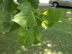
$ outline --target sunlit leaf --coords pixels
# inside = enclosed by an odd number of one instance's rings
[[[44,20],[44,24],[43,22],[42,26],[46,28],[48,27],[51,27],[54,23],[54,22],[58,22],[61,17],[63,13],[64,12],[59,11],[55,11],[55,7],[53,8],[54,7],[50,7],[47,12],[46,10],[43,14],[44,15],[42,19]],[[48,23],[48,26],[47,25]],[[46,25],[47,26],[45,26],[45,25]],[[44,25],[44,26],[43,26],[43,25]]]
[[[14,21],[20,25],[23,29],[26,29],[27,27],[31,27],[36,23],[34,15],[32,11],[31,12],[31,7],[30,3],[27,2],[23,3],[17,8],[21,10],[22,11],[15,16],[13,21]]]
[[[42,25],[42,28],[43,26],[46,30],[48,26],[48,23],[45,21],[43,21],[41,25]]]

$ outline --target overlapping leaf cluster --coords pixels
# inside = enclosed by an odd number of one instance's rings
[[[37,7],[38,9],[39,0],[16,0],[21,4],[16,5],[18,4],[15,4],[13,0],[2,0],[1,5],[0,3],[0,8],[3,8],[6,14],[5,19],[6,19],[4,23],[3,24],[4,27],[9,28],[9,31],[12,32],[17,29],[18,29],[18,33],[17,31],[18,35],[19,35],[21,36],[17,39],[17,43],[18,42],[26,47],[32,42],[33,44],[37,44],[41,41],[42,33],[41,35],[42,27],[46,28],[50,27],[55,23],[53,22],[58,22],[58,21],[62,15],[62,12],[58,11],[56,13],[55,8],[50,8],[42,14],[40,14],[37,12],[36,11]],[[18,11],[17,12],[13,14],[14,11]]]

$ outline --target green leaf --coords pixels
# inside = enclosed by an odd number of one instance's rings
[[[8,29],[11,25],[11,23],[6,21],[4,22],[3,22],[2,26],[4,26],[4,28]]]
[[[2,25],[6,28],[9,28],[11,25],[11,21],[10,23],[11,17],[10,13],[6,13],[5,18],[5,23],[4,21]]]
[[[58,22],[61,17],[63,14],[63,12],[59,11],[58,11],[53,14],[55,14],[54,17],[55,18],[54,21],[57,22]]]
[[[37,10],[33,9],[32,10],[34,13],[35,18],[37,23],[37,25],[41,26],[42,20],[43,22],[42,17],[43,15],[38,12]]]
[[[21,4],[25,2],[27,2],[27,0],[17,0],[17,2],[19,2]]]
[[[17,39],[17,43],[18,42],[24,46],[26,47],[31,43],[29,42],[34,41],[34,30],[31,28],[27,30],[23,30],[21,27],[18,32],[18,34],[21,36]]]
[[[40,25],[41,26],[42,21],[40,19],[42,18],[38,17],[34,17],[36,18],[37,25]]]
[[[58,22],[61,17],[63,13],[64,12],[59,11],[55,11],[55,7],[51,7],[47,10],[49,11],[46,11],[42,14],[46,16],[43,16],[46,18],[43,18],[44,20],[48,18],[49,22],[50,21]]]
[[[6,13],[5,17],[5,21],[10,21],[11,20],[11,16],[10,13]]]
[[[17,29],[19,29],[20,25],[15,22],[11,25],[11,26],[9,30],[10,33]]]
[[[42,27],[38,26],[36,27],[34,27],[34,39],[33,44],[37,44],[40,43],[42,35],[42,33],[41,35]]]
[[[37,24],[37,25],[41,26],[42,20],[43,22],[42,17],[44,15],[37,13],[35,13],[35,17]]]
[[[23,3],[17,8],[21,10],[22,11],[15,16],[13,21],[14,21],[20,25],[23,29],[26,29],[28,27],[32,27],[36,22],[33,12],[31,11],[31,7],[30,3],[27,2]]]
[[[42,25],[42,28],[43,26],[46,30],[48,27],[52,27],[54,23],[55,22],[48,23],[47,21],[43,21],[41,25]]]
[[[17,33],[18,33],[18,35],[26,37],[27,36],[25,36],[27,32],[26,33],[26,29],[25,31],[22,27],[20,27]]]
[[[36,9],[38,8],[39,0],[28,0],[26,1],[30,2],[32,7]]]
[[[29,39],[30,37],[31,41],[34,41],[34,30],[31,28],[27,30],[28,34],[29,37],[30,35]]]
[[[53,13],[55,12],[55,7],[49,7],[48,12],[47,11],[48,15],[51,15],[49,16],[54,15]]]
[[[55,22],[52,22],[48,24],[48,27],[52,27],[54,23]]]
[[[15,1],[11,0],[3,0],[5,1],[1,4],[1,8],[2,6],[6,12],[11,12],[16,9],[18,5],[13,2]]]
[[[45,15],[41,18],[44,20],[44,23],[41,25],[46,28],[48,27],[50,27],[55,23],[53,22],[58,22],[61,17],[63,13],[64,12],[59,11],[55,11],[55,8],[51,7],[47,10],[49,11],[46,11],[42,14]],[[48,25],[48,26],[47,27],[47,25]]]

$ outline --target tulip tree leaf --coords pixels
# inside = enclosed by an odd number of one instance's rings
[[[17,8],[21,10],[21,12],[17,14],[14,18],[14,21],[20,25],[23,29],[26,29],[27,27],[31,27],[36,23],[34,15],[32,11],[31,12],[31,7],[30,3],[26,2],[24,3],[23,3]]]
[[[42,35],[42,33],[41,35],[42,27],[38,26],[36,27],[34,27],[34,39],[33,44],[37,44],[40,43]]]
[[[39,19],[38,17],[34,17],[36,18],[37,25],[41,25],[42,21],[40,19],[42,18]]]
[[[4,22],[3,22],[2,26],[7,29],[11,26],[11,23],[6,21]]]
[[[6,13],[5,17],[5,21],[10,21],[11,20],[11,16],[10,13]]]
[[[4,0],[2,4],[1,3],[1,7],[3,7],[6,13],[7,12],[11,12],[16,9],[18,5],[13,2],[15,1],[11,0]]]
[[[10,13],[6,13],[5,18],[5,20],[2,25],[5,27],[3,28],[9,28],[11,25],[11,21],[10,23],[11,17]]]
[[[24,36],[25,36],[27,32],[25,31],[27,30],[25,30],[21,27],[19,28],[17,33],[19,34],[17,35]]]
[[[11,26],[9,30],[10,33],[17,29],[19,29],[20,25],[15,22],[11,25]]]
[[[36,17],[35,18],[38,26],[39,24],[41,27],[42,20],[42,15],[40,14],[35,15]]]
[[[33,9],[32,10],[34,13],[37,24],[37,25],[41,26],[42,20],[43,22],[42,17],[43,15],[39,13],[37,13],[39,12]]]
[[[29,42],[34,41],[34,30],[31,28],[27,30],[23,30],[21,27],[18,32],[18,34],[21,36],[17,39],[17,43],[18,42],[24,46],[26,47],[31,43]]]
[[[50,27],[55,23],[53,22],[58,22],[61,17],[63,13],[64,12],[59,11],[55,11],[55,8],[51,7],[50,7],[47,12],[46,10],[43,14],[44,15],[42,19],[43,19],[45,23],[43,24],[46,24],[47,27]],[[47,25],[48,23],[48,26]],[[42,26],[43,26],[43,25],[42,24]]]
[[[31,3],[32,7],[37,9],[38,8],[39,0],[26,0]]]

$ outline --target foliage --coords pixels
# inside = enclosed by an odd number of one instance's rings
[[[62,15],[64,13],[60,11],[57,11],[56,13],[55,8],[50,7],[52,8],[50,8],[46,11],[42,13],[39,13],[37,10],[39,2],[39,0],[16,0],[21,4],[16,5],[18,4],[15,4],[13,0],[2,0],[1,5],[0,3],[0,8],[2,8],[5,12],[6,14],[5,19],[6,19],[3,23],[2,25],[6,28],[8,28],[10,32],[12,32],[17,29],[18,29],[18,32],[17,33],[21,36],[17,39],[17,43],[18,42],[24,46],[26,47],[32,42],[34,44],[38,44],[41,40],[42,34],[41,36],[42,27],[46,28],[51,27],[55,22],[59,22],[58,21]],[[16,11],[16,13],[12,13],[15,11]]]

